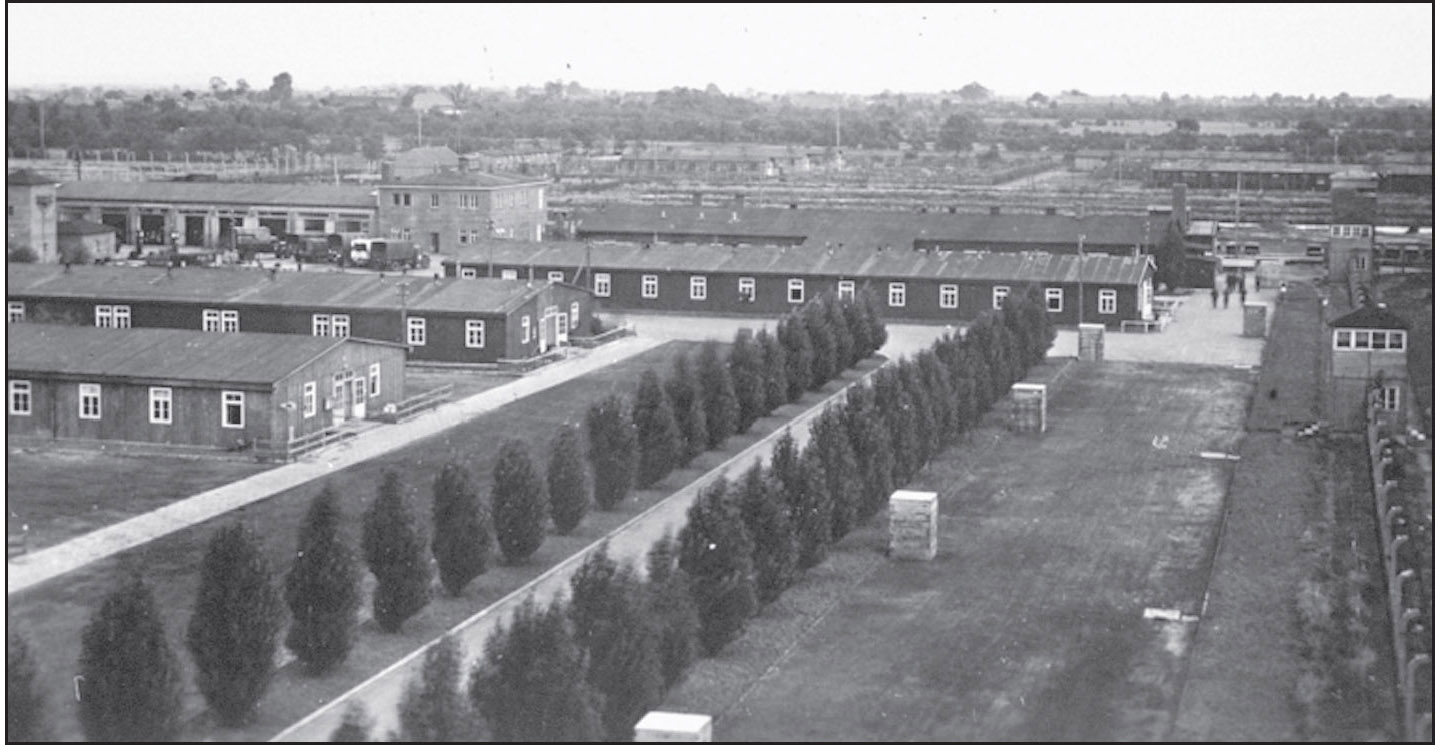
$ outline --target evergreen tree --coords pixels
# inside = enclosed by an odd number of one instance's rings
[[[548,499],[544,482],[532,462],[526,445],[522,440],[510,439],[502,445],[494,469],[493,506],[495,531],[499,546],[507,562],[513,565],[528,558],[540,547],[545,537],[545,525],[548,509]]]
[[[431,572],[423,540],[407,502],[399,476],[394,472],[386,470],[381,480],[378,497],[365,514],[363,523],[362,550],[367,564],[377,581],[373,594],[373,617],[381,629],[387,632],[397,632],[406,620],[424,608],[430,600]]]
[[[728,358],[738,405],[738,416],[736,427],[737,433],[746,433],[756,421],[766,414],[766,394],[763,378],[763,351],[754,338],[750,329],[744,328],[738,331]]]
[[[681,464],[686,465],[707,449],[708,437],[704,401],[697,378],[690,366],[686,353],[677,356],[674,360],[672,374],[665,380],[665,387],[682,439]]]
[[[880,308],[876,296],[869,286],[864,286],[857,296],[862,305],[868,335],[868,343],[872,354],[876,353],[886,344],[888,337],[885,322],[881,317]]]
[[[344,539],[341,530],[342,516],[337,496],[331,484],[327,484],[311,503],[300,529],[296,553],[285,581],[284,595],[292,617],[285,644],[312,674],[320,674],[328,671],[345,659],[351,647],[357,624],[356,613],[361,602],[361,571],[354,552]]]
[[[834,377],[842,371],[855,365],[857,361],[852,332],[842,305],[836,298],[827,298],[823,305],[826,312],[827,326],[831,331],[834,347]]]
[[[559,535],[568,535],[580,525],[589,507],[591,500],[591,491],[586,462],[582,455],[581,437],[577,426],[561,425],[550,447],[550,458],[547,474],[550,516]]]
[[[53,740],[46,717],[45,701],[36,681],[36,665],[27,643],[12,630],[7,631],[5,733],[5,740],[10,743],[49,741]]]
[[[946,367],[935,352],[935,347],[918,353],[917,365],[924,386],[929,393],[929,400],[937,426],[937,448],[948,446],[955,442],[960,433],[960,426],[955,389]]]
[[[812,456],[800,452],[789,429],[774,444],[770,473],[771,485],[774,493],[787,508],[796,544],[796,560],[798,569],[806,570],[818,564],[826,557],[826,549],[831,540],[831,510]]]
[[[400,727],[397,740],[410,743],[474,742],[482,739],[478,722],[464,698],[462,688],[461,653],[458,642],[451,635],[446,635],[426,651],[422,668],[417,677],[406,686],[398,707]]]
[[[651,549],[648,555],[648,588],[650,615],[658,627],[658,649],[665,691],[678,683],[699,652],[698,637],[701,625],[697,609],[691,594],[689,577],[677,564],[677,546],[671,534],[665,534]]]
[[[652,486],[670,473],[680,461],[681,438],[671,405],[656,373],[649,369],[641,375],[633,409],[633,420],[637,430],[639,446],[639,462],[637,486],[643,488]]]
[[[727,439],[736,432],[739,413],[739,407],[731,375],[726,361],[721,358],[717,342],[710,340],[702,344],[696,363],[702,393],[704,397],[704,407],[708,436],[707,446],[710,450],[720,448]]]
[[[159,611],[149,587],[137,576],[113,591],[103,602],[82,633],[79,666],[79,718],[88,740],[98,742],[161,742],[178,740],[182,730],[182,687],[179,663],[168,643]]]
[[[484,717],[494,742],[579,742],[599,740],[603,733],[600,716],[601,698],[588,687],[584,654],[572,637],[563,605],[557,601],[541,612],[531,597],[519,607],[508,626],[500,626],[486,641],[484,660],[476,665],[471,675],[469,693],[477,711]]]
[[[873,346],[873,335],[864,306],[854,300],[841,302],[841,310],[853,341],[853,349],[852,353],[854,364],[871,356],[875,350]]]
[[[765,394],[765,405],[766,413],[770,413],[788,402],[787,368],[786,351],[775,335],[770,334],[765,327],[756,335],[763,352],[763,375]]]
[[[333,743],[354,743],[369,742],[373,723],[362,703],[357,701],[351,701],[345,710],[341,724],[332,733],[329,740]]]
[[[634,724],[662,700],[663,676],[659,651],[660,629],[648,612],[644,588],[627,565],[619,566],[608,556],[606,542],[589,555],[571,580],[572,601],[569,607],[575,640],[588,654],[588,681],[593,690],[603,696],[602,722],[609,741],[632,741]]]
[[[636,475],[638,454],[637,433],[622,397],[614,393],[591,407],[586,418],[590,462],[593,470],[595,503],[602,509],[611,510],[628,495]]]
[[[257,538],[240,523],[220,528],[212,538],[201,563],[197,599],[187,632],[187,643],[196,667],[197,686],[221,723],[227,726],[237,726],[247,721],[267,689],[272,676],[284,618],[282,597]]]
[[[894,458],[884,424],[875,409],[875,401],[872,389],[864,385],[851,388],[843,412],[846,429],[857,459],[863,498],[859,503],[857,518],[858,522],[867,520],[885,504],[894,488],[892,473],[895,467]]]
[[[904,358],[898,368],[898,379],[904,393],[912,402],[911,418],[914,433],[913,442],[915,458],[912,477],[920,470],[938,450],[940,435],[940,416],[939,407],[934,401],[921,375],[919,364],[910,358]]]
[[[794,314],[790,314],[778,324],[777,335],[785,351],[787,367],[787,402],[795,402],[808,390],[812,382],[813,347],[805,325]]]
[[[449,462],[443,466],[434,483],[432,552],[437,563],[440,581],[451,596],[459,596],[467,584],[486,571],[493,541],[491,519],[467,469],[457,463]]]
[[[741,633],[747,620],[757,609],[752,563],[752,542],[746,531],[741,515],[730,498],[726,481],[721,478],[702,491],[688,512],[688,521],[679,534],[679,566],[691,579],[691,591],[700,621],[699,639],[708,655],[714,655]]]
[[[802,308],[797,317],[806,329],[812,348],[810,390],[818,390],[836,375],[843,368],[838,363],[836,357],[836,345],[829,327],[825,301],[819,296],[810,304]]]
[[[796,572],[797,544],[787,507],[779,495],[775,494],[759,459],[745,474],[737,486],[737,497],[744,523],[753,541],[752,563],[754,568],[757,598],[761,604],[772,603],[791,583]]]
[[[830,407],[812,423],[811,440],[807,449],[814,456],[816,485],[822,499],[815,501],[814,507],[824,514],[809,517],[809,522],[821,523],[825,519],[830,528],[830,541],[839,540],[855,526],[863,498],[861,475],[857,458],[843,422],[840,407]],[[818,526],[805,527],[810,531],[820,530]]]

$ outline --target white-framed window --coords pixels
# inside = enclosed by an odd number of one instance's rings
[[[320,337],[330,336],[332,333],[332,326],[330,314],[312,314],[312,335]]]
[[[202,330],[206,332],[220,332],[220,311],[216,309],[204,309],[202,313]]]
[[[889,284],[888,307],[905,307],[906,291],[905,283],[893,282]]]
[[[564,273],[559,270],[551,270],[547,272],[547,278],[549,282],[556,282],[560,283],[564,281]]]
[[[346,337],[350,336],[350,317],[346,314],[336,314],[331,317],[332,325],[332,336],[337,337]]]
[[[477,194],[471,193],[460,193],[458,197],[460,209],[477,209],[479,201]]]
[[[1367,257],[1363,255],[1358,255],[1353,258],[1354,268],[1358,270],[1365,270],[1367,267]]]
[[[1055,313],[1063,311],[1064,295],[1062,288],[1046,288],[1045,293],[1046,311]]]
[[[1010,293],[1010,287],[1006,286],[994,286],[992,292],[992,308],[999,310],[1003,308],[1006,299]]]
[[[739,300],[747,302],[755,302],[755,286],[756,288],[755,278],[751,277],[739,277],[737,285]]]
[[[942,284],[939,289],[939,306],[943,309],[954,309],[958,307],[959,299],[959,286],[954,284]]]
[[[690,279],[690,300],[703,301],[707,299],[707,278],[704,276],[692,276]]]
[[[407,337],[409,345],[418,346],[426,345],[426,319],[417,317],[410,317],[407,322]]]
[[[172,389],[167,387],[149,387],[149,424],[172,424]]]
[[[408,207],[412,206],[412,193],[396,193],[393,194],[393,205],[396,206]]]
[[[796,304],[804,302],[805,296],[805,282],[801,279],[789,279],[787,284],[788,302]]]
[[[78,385],[79,397],[79,418],[87,420],[97,420],[101,418],[101,388],[99,384],[82,383]]]
[[[1117,311],[1117,291],[1113,289],[1101,289],[1098,294],[1098,312],[1102,314],[1115,314]]]
[[[439,193],[431,193],[430,196],[429,205],[431,209],[439,208],[441,204],[441,198]]]
[[[484,320],[468,319],[465,323],[465,345],[469,348],[483,348],[485,345],[485,336],[486,326]]]
[[[531,320],[529,315],[524,315],[521,320],[521,342],[526,344],[530,341],[531,335]]]
[[[131,316],[130,305],[95,305],[95,326],[101,328],[129,328],[131,324]]]
[[[9,384],[8,407],[9,414],[15,415],[28,416],[32,414],[32,383],[27,380],[10,380]]]
[[[366,392],[366,385],[364,377],[358,377],[354,379],[354,398],[355,402],[360,402],[369,396]]]
[[[465,279],[478,279],[478,269],[471,267],[462,267],[459,271],[460,278]]]
[[[1406,347],[1406,332],[1402,330],[1366,330],[1336,329],[1334,336],[1334,349],[1341,350],[1391,351],[1403,351]]]
[[[235,310],[223,310],[221,313],[221,324],[220,322],[221,331],[227,333],[239,331],[239,313]]]
[[[24,321],[25,317],[25,306],[23,302],[17,301],[7,302],[7,321],[11,323]]]
[[[837,296],[839,301],[848,302],[855,300],[855,281],[849,280],[839,280],[837,288]]]
[[[1382,409],[1390,411],[1398,411],[1400,408],[1400,389],[1396,386],[1383,386],[1377,394],[1377,406]]]
[[[502,269],[500,272],[500,278],[506,280],[518,280],[518,273],[517,269]]]
[[[654,299],[658,297],[658,291],[659,287],[657,275],[643,275],[641,279],[641,297],[645,299]]]
[[[244,428],[244,412],[245,396],[244,392],[228,391],[222,391],[222,419],[221,424],[223,428]]]
[[[342,372],[337,372],[332,375],[331,394],[331,401],[335,407],[345,398],[344,387],[345,389],[345,374]]]
[[[595,273],[593,289],[594,295],[600,297],[609,297],[611,294],[611,275],[608,273]]]
[[[305,419],[313,417],[317,412],[317,386],[315,382],[304,382],[302,398],[303,416]]]
[[[570,320],[570,328],[575,328],[579,325],[581,313],[581,307],[579,301],[575,301],[570,304],[570,310],[569,314]]]
[[[381,390],[381,364],[377,362],[370,364],[368,382],[368,397],[375,397],[379,395]]]

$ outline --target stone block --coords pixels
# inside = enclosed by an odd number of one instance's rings
[[[890,554],[893,558],[931,561],[936,557],[938,545],[938,493],[896,490],[889,499],[889,542]]]
[[[712,741],[712,717],[708,715],[659,711],[650,711],[635,725],[634,742],[661,743],[695,743]]]

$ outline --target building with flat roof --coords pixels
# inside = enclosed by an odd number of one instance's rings
[[[980,252],[906,248],[875,251],[868,247],[804,245],[777,249],[710,245],[495,242],[467,248],[444,261],[445,273],[452,278],[543,277],[585,285],[605,308],[635,311],[777,316],[827,291],[849,297],[864,285],[874,292],[885,316],[895,319],[938,322],[969,321],[986,309],[998,307],[1013,290],[1032,285],[1041,287],[1048,311],[1057,324],[1100,323],[1117,326],[1124,320],[1152,319],[1153,264],[1149,256],[1071,255],[1036,252]]]
[[[25,323],[7,327],[7,427],[10,434],[43,438],[126,441],[222,449],[248,448],[258,441],[282,442],[355,418],[377,415],[385,405],[403,400],[405,351],[401,345],[359,339],[247,333],[217,334],[175,329],[116,329]]]
[[[500,175],[469,170],[465,160],[460,159],[460,169],[393,177],[378,184],[378,224],[389,237],[412,240],[429,252],[445,253],[490,237],[542,241],[546,213],[546,179]]]
[[[329,337],[352,337],[384,341],[406,346],[410,361],[477,364],[531,358],[590,330],[594,301],[586,290],[562,282],[495,280],[472,283],[429,277],[331,272],[273,273],[240,268],[195,268],[181,269],[38,265],[11,265],[7,274],[7,311],[10,322],[30,321],[102,327],[169,328],[223,333],[258,332]]]

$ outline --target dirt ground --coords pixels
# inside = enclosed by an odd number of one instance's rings
[[[270,468],[253,461],[110,454],[97,449],[60,450],[44,447],[7,447],[6,488],[7,528],[14,534],[24,525],[30,550],[49,546],[213,488]]]
[[[883,557],[885,515],[842,541],[831,559],[756,620],[748,635],[717,658],[702,662],[664,704],[665,708],[715,714],[716,741],[938,741],[1161,740],[1170,731],[1191,624],[1143,618],[1148,607],[1188,615],[1199,613],[1232,461],[1201,459],[1201,451],[1234,451],[1252,386],[1251,373],[1226,367],[1108,362],[1077,367],[1049,405],[1050,429],[1044,436],[1016,435],[992,425],[975,432],[971,443],[948,451],[906,488],[940,493],[941,549],[932,563],[891,562]]]

